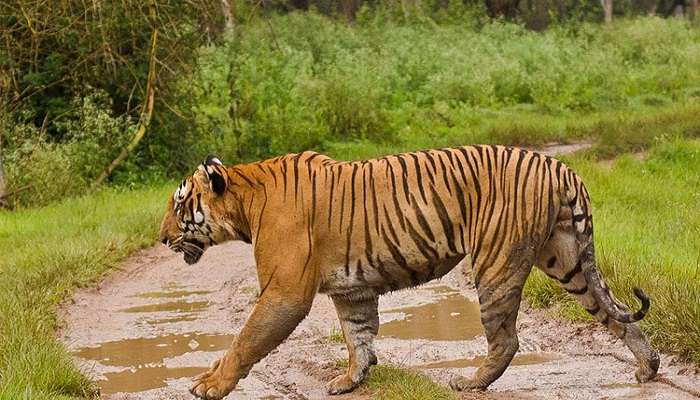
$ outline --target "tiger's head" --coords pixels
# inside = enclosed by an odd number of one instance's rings
[[[228,180],[227,169],[215,155],[209,155],[193,174],[184,179],[168,202],[160,230],[160,241],[174,251],[184,253],[184,259],[189,265],[197,262],[208,247],[230,240],[241,238],[231,221],[230,204],[229,194],[227,190]]]

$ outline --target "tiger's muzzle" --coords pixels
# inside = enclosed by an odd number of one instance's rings
[[[205,250],[205,245],[201,242],[195,239],[184,240],[182,236],[180,236],[172,241],[166,239],[164,243],[172,250],[175,252],[180,252],[184,253],[184,261],[191,266],[199,261]]]

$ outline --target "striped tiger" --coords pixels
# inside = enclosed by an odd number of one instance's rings
[[[232,390],[257,362],[279,345],[307,315],[317,292],[328,294],[334,302],[349,354],[348,371],[327,383],[328,394],[351,392],[366,376],[371,365],[378,363],[372,344],[379,328],[378,301],[380,294],[416,286],[444,276],[462,260],[472,260],[469,269],[479,297],[482,322],[488,344],[488,355],[472,378],[456,377],[450,382],[454,390],[484,390],[505,371],[518,349],[516,322],[523,286],[534,264],[579,300],[583,307],[622,340],[638,360],[637,381],[645,382],[655,377],[660,359],[636,323],[643,318],[649,309],[649,299],[640,288],[633,290],[643,305],[634,313],[612,296],[595,265],[590,197],[580,178],[561,161],[535,152],[510,147],[479,145],[412,152],[363,161],[340,162],[315,152],[292,154],[264,161],[228,167],[212,155],[178,187],[168,204],[159,236],[175,252],[183,252],[186,263],[196,263],[206,248],[230,240],[241,240],[253,244],[261,293],[249,318],[226,355],[196,379],[190,392],[202,399],[220,399]]]

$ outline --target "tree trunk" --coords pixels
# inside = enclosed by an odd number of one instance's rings
[[[345,17],[348,22],[354,22],[356,14],[360,6],[360,0],[339,0],[339,4],[341,11]]]
[[[225,25],[227,29],[230,29],[236,26],[236,5],[235,0],[221,0],[222,11],[224,15],[225,19]]]
[[[3,163],[1,147],[0,148],[0,206],[4,206],[5,204],[4,199],[6,192],[6,186],[4,170]]]
[[[689,0],[688,11],[689,19],[694,20],[697,15],[699,1],[697,0]]]
[[[98,177],[93,184],[93,188],[100,186],[104,181],[113,171],[137,146],[144,136],[152,118],[154,102],[155,80],[156,71],[155,68],[155,56],[157,44],[158,31],[154,26],[151,37],[151,44],[149,66],[145,94],[144,103],[141,110],[138,127],[131,141]],[[155,2],[152,0],[148,10],[152,21],[155,21],[156,13]]]
[[[604,19],[606,24],[612,22],[613,16],[613,0],[601,0],[601,2],[604,12]]]

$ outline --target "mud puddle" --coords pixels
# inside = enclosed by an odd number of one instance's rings
[[[205,366],[177,365],[171,361],[179,358],[184,359],[196,352],[217,352],[227,349],[234,339],[234,335],[191,332],[187,333],[162,335],[154,337],[126,339],[104,342],[96,346],[86,346],[71,353],[76,357],[86,360],[95,361],[110,371],[102,373],[104,379],[97,382],[102,394],[132,393],[167,387],[170,380],[195,376],[207,370]],[[122,313],[142,313],[147,316],[158,315],[168,315],[163,318],[145,318],[145,323],[152,325],[164,325],[196,320],[198,314],[206,311],[210,301],[191,301],[192,296],[203,296],[213,292],[209,290],[186,290],[182,285],[170,284],[162,286],[162,290],[138,293],[129,297],[143,299],[168,299],[173,301],[161,302],[128,307],[117,310]]]
[[[422,339],[438,341],[470,340],[483,334],[483,328],[480,322],[480,311],[478,303],[469,300],[457,291],[447,286],[438,286],[427,289],[436,295],[436,301],[421,305],[381,310],[386,314],[397,314],[399,318],[380,324],[379,338],[414,339]]]

